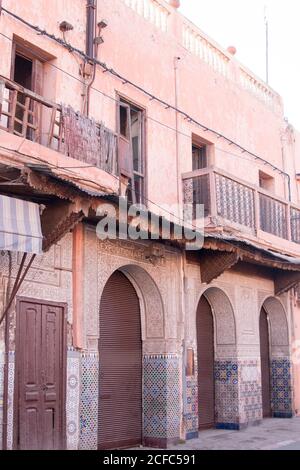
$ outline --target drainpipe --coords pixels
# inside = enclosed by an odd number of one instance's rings
[[[287,179],[288,195],[286,195],[286,184],[284,189],[285,193],[285,198],[287,198],[287,196],[290,203],[292,199],[291,186],[291,179],[290,174],[289,174],[287,169],[286,168],[286,159],[284,147],[282,142],[281,152],[282,156],[283,171],[284,169],[285,174]]]
[[[87,13],[86,36],[86,53],[91,62],[93,62],[96,56],[95,34],[97,21],[97,0],[88,0],[87,5]],[[96,68],[96,64],[94,62],[93,67],[92,77],[87,85],[85,85],[85,100],[84,113],[89,117],[90,92],[91,87],[95,79]]]
[[[86,52],[87,56],[91,59],[94,59],[94,47],[95,25],[95,13],[96,9],[95,0],[88,0],[87,3],[87,15],[86,36]]]

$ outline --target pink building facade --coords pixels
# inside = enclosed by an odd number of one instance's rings
[[[243,429],[269,416],[290,418],[300,411],[299,357],[300,305],[297,290],[300,268],[300,208],[297,160],[299,135],[284,118],[282,101],[279,95],[181,14],[174,4],[163,0],[113,0],[52,2],[29,0],[24,4],[2,0],[0,20],[0,195],[42,205],[43,253],[35,258],[0,327],[0,414],[2,449],[33,448],[101,449],[141,445],[160,447],[195,437],[205,428]],[[143,203],[151,213],[182,227],[186,206],[204,205],[202,218],[194,214],[190,225],[204,224],[205,235],[202,250],[189,250],[189,241],[178,239],[173,224],[171,240],[160,234],[149,239],[98,239],[96,229],[111,204],[126,194],[132,203]],[[22,255],[2,244],[0,255],[0,303],[4,311],[22,262]],[[38,361],[44,344],[49,345],[49,362]],[[156,234],[152,224],[148,233]]]

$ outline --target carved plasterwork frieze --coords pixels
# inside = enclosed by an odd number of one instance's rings
[[[87,230],[87,241],[88,245],[85,272],[85,321],[86,325],[85,329],[87,334],[94,337],[99,335],[99,311],[102,292],[110,276],[118,269],[128,276],[136,289],[140,298],[143,335],[144,339],[149,338],[165,338],[165,320],[164,316],[167,294],[165,289],[162,271],[162,266],[158,265],[154,266],[142,257],[143,249],[139,244],[126,241],[117,240],[101,241],[97,240],[95,233],[91,230]]]
[[[233,309],[231,304],[226,294],[219,288],[211,287],[204,292],[205,296],[211,305],[215,320],[216,334],[216,345],[236,345],[236,330],[235,319]]]
[[[255,290],[251,288],[243,287],[239,287],[238,306],[238,319],[240,327],[240,331],[242,335],[255,335],[255,327],[254,323],[255,313],[258,307],[257,304],[257,298]]]
[[[269,297],[264,303],[264,307],[268,314],[270,322],[271,332],[271,342],[272,346],[288,346],[289,344],[288,324],[285,310],[283,306],[279,300],[273,297]]]
[[[135,242],[127,240],[111,240],[98,240],[98,246],[100,251],[113,256],[122,257],[128,259],[134,260],[140,262],[151,265],[151,260],[148,259],[147,254],[147,249],[150,244],[143,244],[139,242]],[[157,259],[155,264],[158,266],[165,266],[166,262],[165,256],[161,256],[163,257]]]

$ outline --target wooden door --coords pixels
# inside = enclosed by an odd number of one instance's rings
[[[263,307],[260,316],[260,343],[261,365],[261,374],[262,394],[262,398],[263,418],[270,417],[272,416],[271,408],[271,397],[270,374],[270,361],[269,338],[269,334],[268,317],[267,313]]]
[[[16,392],[17,403],[16,422],[16,448],[24,450],[51,450],[63,448],[65,431],[64,427],[65,401],[65,306],[60,304],[48,303],[32,300],[20,299],[17,304],[17,339],[16,362],[16,377],[17,381]]]
[[[125,275],[117,271],[109,279],[104,289],[101,300],[100,311],[99,370],[99,409],[98,432],[98,449],[112,449],[132,446],[141,444],[142,440],[142,351],[141,328],[139,299],[133,286]]]
[[[215,423],[215,395],[214,372],[214,332],[213,317],[210,305],[203,295],[198,304],[196,325],[197,329],[197,348],[198,370],[198,399],[199,429],[208,429],[214,427]]]

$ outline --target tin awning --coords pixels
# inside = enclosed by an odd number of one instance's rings
[[[40,208],[38,204],[8,196],[0,195],[0,250],[14,251],[38,254],[42,253],[42,241],[43,239],[41,227],[40,212]]]

